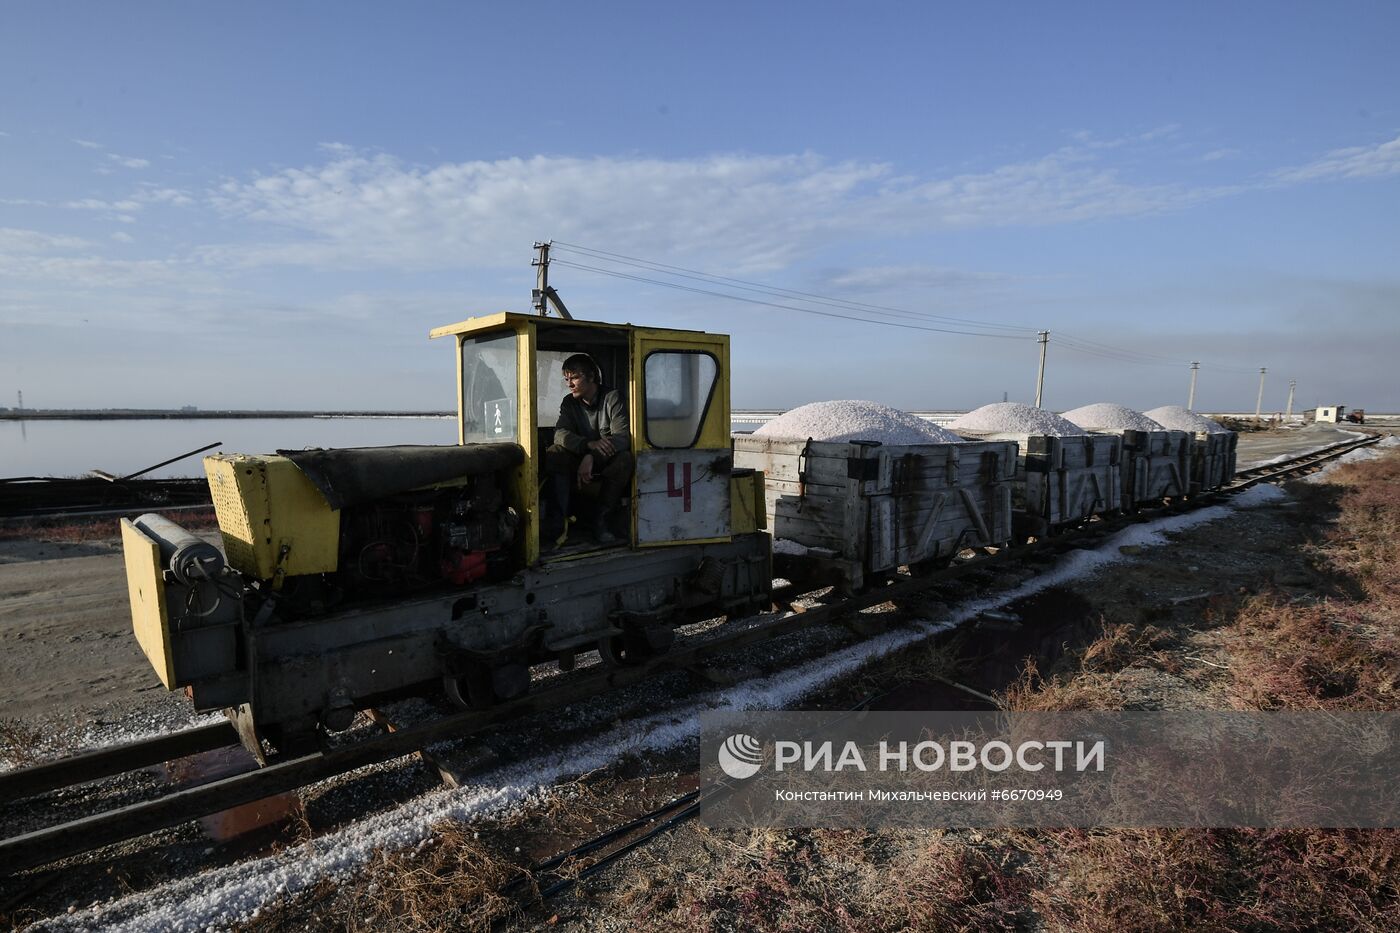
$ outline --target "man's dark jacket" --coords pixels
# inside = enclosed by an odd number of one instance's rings
[[[563,396],[553,442],[581,456],[590,453],[587,442],[605,437],[611,438],[617,451],[630,450],[630,425],[626,404],[620,391],[600,385],[592,406],[588,405],[570,395]]]

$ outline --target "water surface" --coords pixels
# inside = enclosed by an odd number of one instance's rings
[[[78,476],[96,468],[116,475],[127,475],[183,453],[218,441],[223,452],[256,454],[311,447],[352,447],[403,444],[454,444],[457,439],[455,417],[328,417],[268,419],[201,419],[0,421],[0,478],[23,476]],[[146,475],[153,478],[203,476],[202,455],[189,457]]]

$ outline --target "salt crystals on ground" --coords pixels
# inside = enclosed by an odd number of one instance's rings
[[[962,416],[949,424],[949,428],[961,434],[982,435],[1007,434],[1063,436],[1084,435],[1084,429],[1069,421],[1049,411],[1033,408],[1021,403],[1004,402],[986,405]]]
[[[1063,413],[1062,418],[1088,431],[1113,431],[1124,430],[1147,431],[1160,431],[1164,429],[1162,425],[1149,417],[1130,408],[1112,403],[1102,402],[1083,406]]]
[[[754,436],[771,438],[841,442],[857,440],[875,441],[887,445],[919,445],[961,442],[958,436],[916,416],[875,402],[854,400],[838,400],[812,403],[795,408],[772,420],[753,432]]]
[[[1177,430],[1198,433],[1230,433],[1227,429],[1212,420],[1192,412],[1180,406],[1163,406],[1143,413],[1148,417],[1159,423],[1168,430]]]

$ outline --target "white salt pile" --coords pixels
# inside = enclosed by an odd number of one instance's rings
[[[1113,431],[1124,430],[1147,431],[1162,431],[1163,426],[1147,416],[1127,407],[1113,403],[1101,402],[1080,407],[1063,413],[1062,417],[1076,425],[1090,431]]]
[[[875,441],[887,445],[913,445],[960,442],[962,438],[916,416],[871,401],[837,400],[812,403],[795,408],[772,420],[753,432],[754,436],[773,438],[838,442],[857,440]]]
[[[1143,413],[1148,417],[1159,423],[1166,429],[1192,432],[1219,433],[1230,433],[1227,429],[1212,420],[1192,412],[1180,406],[1163,406]]]
[[[1049,411],[1033,408],[1021,403],[1004,402],[986,405],[962,416],[949,424],[949,428],[959,433],[976,435],[1009,434],[1063,436],[1083,435],[1085,431],[1075,424]]]

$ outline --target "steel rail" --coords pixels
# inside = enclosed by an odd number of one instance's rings
[[[436,742],[463,737],[481,729],[530,714],[554,710],[574,702],[641,682],[659,674],[693,669],[707,660],[812,626],[831,622],[884,602],[910,597],[949,580],[1049,553],[1082,546],[1083,542],[1156,517],[1162,510],[1146,510],[1100,522],[1029,544],[966,560],[922,577],[901,577],[888,585],[738,632],[723,634],[672,651],[632,667],[590,669],[574,672],[561,684],[485,710],[467,711],[339,748],[272,763],[262,769],[174,792],[161,797],[0,841],[0,874],[10,874],[181,824],[205,815],[281,793],[357,769],[410,755]],[[1380,439],[1376,436],[1338,445],[1269,466],[1270,473],[1245,478],[1166,511],[1180,511],[1210,503],[1264,482],[1304,470]],[[84,757],[80,756],[40,766],[58,770]]]
[[[75,755],[0,774],[0,806],[48,791],[82,784],[190,755],[238,744],[238,733],[228,721],[210,724],[135,742],[82,752]]]

